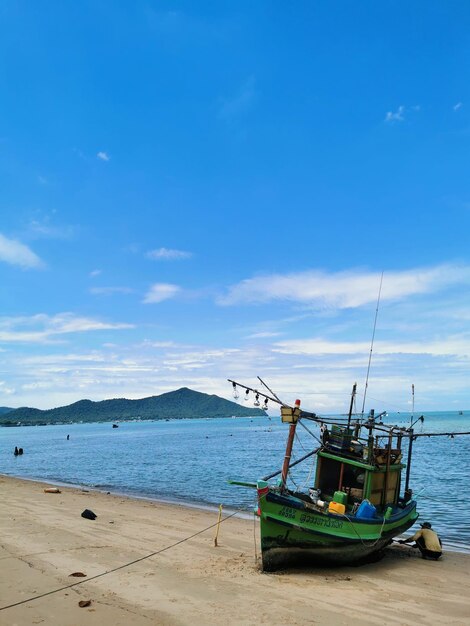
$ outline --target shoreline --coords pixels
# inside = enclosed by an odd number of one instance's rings
[[[381,561],[357,567],[324,568],[309,566],[264,575],[255,561],[255,545],[259,557],[259,529],[256,522],[234,516],[224,520],[220,527],[217,547],[213,546],[217,514],[212,511],[183,507],[67,486],[58,494],[44,493],[49,482],[18,479],[0,475],[2,506],[0,510],[0,558],[3,562],[0,578],[0,625],[43,623],[53,626],[116,626],[161,624],[166,626],[231,624],[242,625],[282,623],[297,626],[308,624],[371,626],[380,623],[399,625],[445,623],[462,626],[470,613],[470,599],[464,595],[470,579],[470,555],[447,551],[439,562],[423,561],[411,547],[392,545]],[[81,518],[81,512],[87,508],[98,514],[94,521]],[[88,607],[80,608],[77,603],[82,600],[92,600]],[[72,572],[84,572],[85,578],[70,578]],[[2,610],[3,606],[18,602],[23,604]],[[58,589],[62,590],[36,599],[32,598]]]
[[[10,478],[55,486],[67,489],[74,489],[83,493],[92,492],[123,498],[171,506],[180,507],[184,509],[192,509],[214,514],[218,513],[219,506],[215,504],[193,501],[195,502],[183,502],[179,500],[152,497],[144,494],[115,491],[87,485],[69,483],[54,479],[50,480],[46,480],[39,478],[26,477],[17,475],[0,473],[0,478]],[[223,505],[223,510],[230,514],[234,513],[239,519],[249,520],[253,520],[253,514],[249,512],[245,509],[245,512],[231,505]],[[446,551],[465,555],[470,555],[470,545],[462,544],[457,545],[444,542],[444,547]],[[411,534],[411,529],[405,534]]]
[[[269,415],[247,415],[243,416],[231,415],[232,416],[194,417],[182,417],[160,418],[136,419],[111,419],[91,421],[71,421],[47,423],[31,423],[25,424],[20,422],[15,424],[7,424],[0,422],[0,428],[12,428],[58,426],[72,426],[79,425],[102,424],[122,424],[170,422],[191,421],[204,421],[218,419],[253,419],[273,417]],[[2,413],[0,416],[6,415],[9,413]]]
[[[83,493],[94,492],[106,495],[111,495],[116,497],[148,502],[159,504],[203,511],[210,513],[218,513],[219,505],[195,501],[191,502],[153,497],[138,493],[123,492],[121,491],[80,484],[68,483],[60,480],[29,477],[11,474],[0,473],[0,479],[13,479],[35,483],[43,484],[77,490]],[[223,509],[229,513],[236,513],[238,518],[252,520],[253,516],[252,514],[237,508],[231,505],[223,505]]]

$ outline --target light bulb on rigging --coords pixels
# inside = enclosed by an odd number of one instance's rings
[[[239,397],[239,394],[236,383],[234,382],[232,383],[233,387],[233,396],[236,401]]]

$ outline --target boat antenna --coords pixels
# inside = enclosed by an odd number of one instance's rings
[[[369,375],[370,371],[371,361],[375,336],[377,320],[380,301],[382,286],[384,272],[382,270],[376,308],[374,323],[369,356],[367,372],[364,392],[362,408],[361,413],[363,417],[364,413],[364,410],[367,392]]]
[[[280,404],[284,404],[282,402],[270,387],[262,380],[260,376],[256,376],[263,385],[274,397]]]
[[[412,412],[410,420],[411,428],[413,424],[414,415],[415,397],[415,387],[413,383],[412,385]]]

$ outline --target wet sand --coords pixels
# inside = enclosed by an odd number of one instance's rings
[[[0,476],[0,607],[20,602],[27,602],[0,611],[0,626],[43,624],[48,626],[207,625],[314,624],[359,626],[370,625],[446,624],[462,626],[470,622],[470,555],[449,552],[438,562],[422,560],[417,551],[404,546],[393,545],[380,562],[359,567],[292,569],[272,574],[263,574],[255,557],[254,535],[259,553],[259,530],[253,521],[233,517],[221,523],[217,547],[214,546],[214,528],[185,541],[190,536],[216,523],[217,512],[157,503],[73,488],[61,488],[61,494],[44,493],[46,484]],[[180,542],[165,551],[93,580],[87,579]],[[83,584],[33,600],[29,598],[84,580]],[[98,515],[94,521],[80,517],[83,509],[90,509]],[[72,572],[86,573],[86,578],[69,577]],[[89,607],[79,608],[80,600],[91,600]]]

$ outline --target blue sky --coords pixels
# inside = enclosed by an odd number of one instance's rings
[[[50,408],[84,398],[145,397],[185,386],[231,398],[227,377],[251,384],[260,375],[288,402],[300,396],[304,406],[319,412],[346,410],[352,384],[357,380],[362,395],[381,273],[383,285],[366,407],[407,410],[415,383],[417,410],[470,408],[470,191],[469,187],[470,125],[470,5],[466,2],[142,2],[25,2],[4,0],[0,14],[0,405]]]

